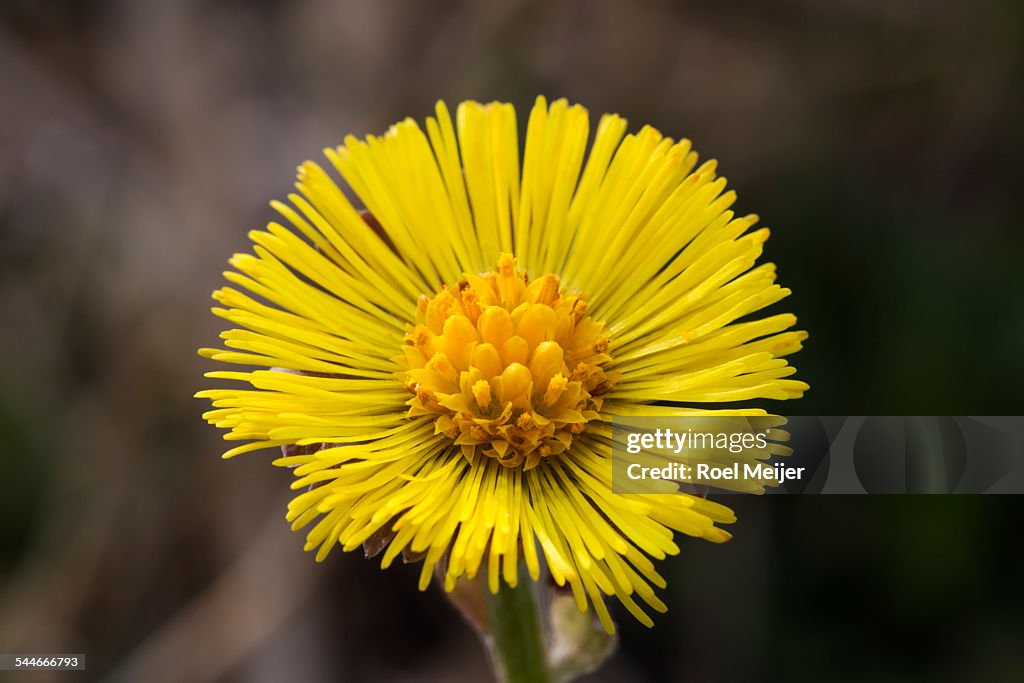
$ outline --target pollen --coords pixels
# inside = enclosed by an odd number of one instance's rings
[[[416,313],[416,324],[407,327],[401,355],[395,359],[403,369],[397,375],[413,396],[407,402],[410,417],[437,414],[435,432],[451,438],[471,463],[482,454],[509,468],[533,469],[544,459],[566,451],[574,437],[584,432],[587,422],[598,417],[603,395],[615,383],[616,375],[606,370],[612,359],[604,324],[589,317],[583,295],[563,292],[558,276],[549,273],[532,281],[510,254],[502,254],[492,272],[478,275],[465,274],[454,286],[443,286],[437,294],[420,298]]]

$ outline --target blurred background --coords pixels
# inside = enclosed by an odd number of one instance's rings
[[[193,350],[214,341],[221,325],[207,310],[229,254],[247,248],[245,233],[272,218],[267,202],[290,192],[295,166],[350,134],[377,133],[408,114],[422,121],[437,99],[511,100],[523,114],[538,93],[583,103],[595,116],[607,110],[693,140],[705,157],[715,156],[746,210],[774,229],[766,250],[795,294],[786,302],[812,337],[795,362],[813,390],[789,412],[810,415],[1022,414],[1021,170],[1024,166],[1024,5],[1016,0],[928,3],[905,0],[780,0],[746,3],[503,0],[490,2],[2,0],[0,18],[0,652],[80,652],[88,656],[87,673],[0,675],[3,680],[263,682],[296,681],[487,681],[487,662],[472,632],[435,591],[416,592],[414,566],[380,572],[375,562],[337,552],[318,566],[283,520],[291,476],[259,453],[222,463],[220,434],[199,419],[206,405],[191,398],[208,366]],[[740,518],[726,546],[683,541],[683,554],[664,563],[670,609],[650,632],[620,611],[621,644],[613,660],[587,681],[1024,681],[1024,564],[1018,551],[1024,508],[1019,497],[820,497],[730,498]]]

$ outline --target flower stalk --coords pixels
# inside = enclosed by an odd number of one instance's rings
[[[485,590],[486,595],[492,665],[500,683],[548,683],[552,681],[548,665],[544,634],[541,618],[542,610],[538,607],[540,585],[530,579],[524,566],[520,566],[520,575],[516,587],[512,587],[503,582],[495,595]]]

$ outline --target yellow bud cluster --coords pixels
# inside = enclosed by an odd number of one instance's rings
[[[398,362],[403,369],[397,374],[411,393],[409,416],[436,415],[435,432],[449,436],[471,462],[482,453],[511,468],[533,469],[543,458],[563,452],[601,408],[601,396],[611,388],[615,377],[604,369],[611,360],[603,323],[591,319],[582,295],[561,293],[558,278],[551,273],[531,281],[509,254],[502,254],[493,273],[463,276],[455,286],[445,286],[435,295],[421,297],[417,310],[417,325],[408,327]]]

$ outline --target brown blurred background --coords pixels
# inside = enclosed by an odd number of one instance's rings
[[[245,232],[272,218],[266,202],[289,193],[295,166],[351,134],[376,133],[407,114],[422,120],[437,99],[511,100],[523,115],[538,92],[626,115],[634,129],[647,122],[718,159],[746,209],[775,229],[767,252],[795,293],[785,305],[813,335],[796,363],[813,390],[793,411],[803,414],[1021,414],[1021,188],[1024,6],[1016,0],[938,3],[862,0],[715,3],[507,0],[486,2],[2,0],[0,21],[0,652],[79,652],[88,654],[87,673],[5,675],[15,681],[485,681],[490,674],[476,639],[434,590],[418,593],[412,567],[380,572],[375,563],[338,552],[318,566],[283,520],[290,476],[259,453],[222,463],[219,435],[198,418],[206,406],[190,397],[208,366],[193,350],[214,341],[221,325],[206,311],[229,254],[246,248]],[[682,556],[664,563],[671,611],[649,632],[621,613],[621,650],[591,681],[1016,681],[1024,678],[1024,621],[1019,534],[1024,508],[1017,497],[816,498],[732,499],[741,519],[726,547],[684,541]]]

